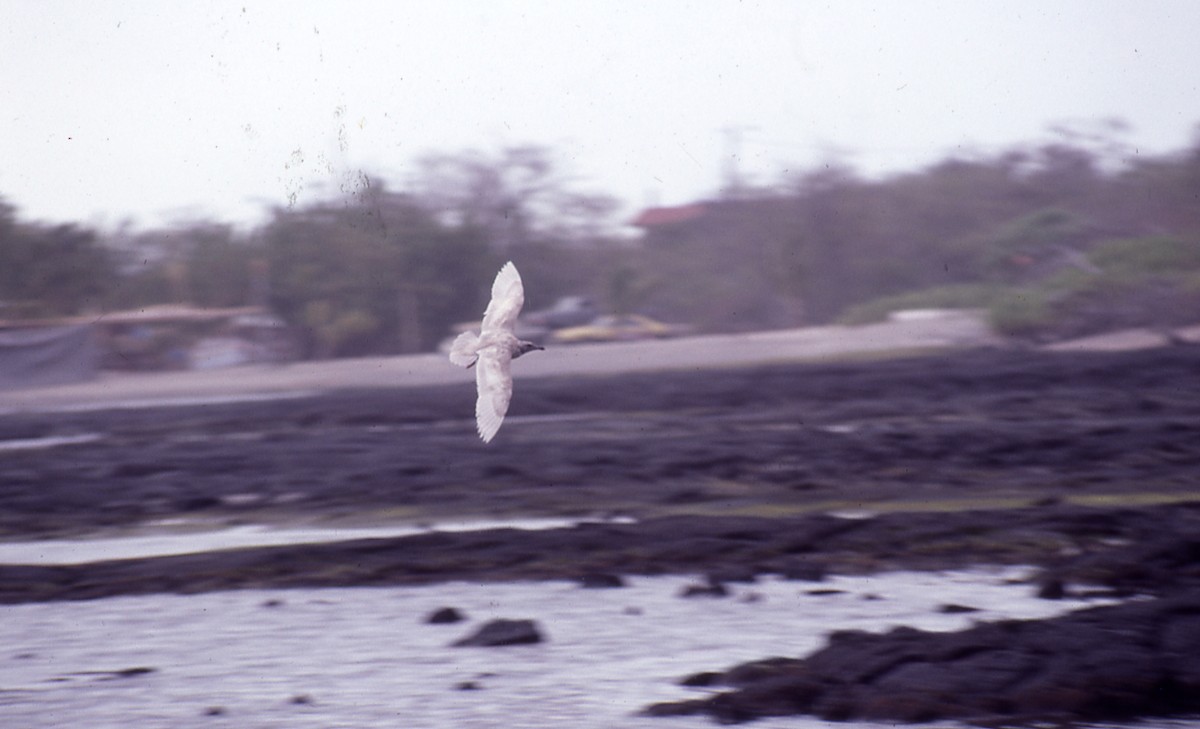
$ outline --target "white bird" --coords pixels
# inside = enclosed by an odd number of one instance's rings
[[[531,342],[519,340],[514,333],[515,323],[524,302],[523,284],[515,265],[510,261],[501,268],[492,285],[491,298],[483,317],[480,333],[464,332],[455,339],[450,349],[449,358],[452,363],[464,367],[476,366],[477,401],[476,406],[476,420],[478,433],[484,442],[490,442],[500,428],[510,403],[512,392],[511,360],[531,351],[545,349]]]

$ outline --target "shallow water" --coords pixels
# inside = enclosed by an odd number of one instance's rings
[[[942,573],[896,573],[864,577],[836,577],[820,584],[769,579],[736,587],[731,598],[678,598],[679,589],[695,580],[684,577],[632,578],[625,589],[587,590],[570,583],[449,584],[414,588],[360,588],[232,591],[191,596],[164,595],[0,607],[0,726],[140,729],[152,727],[619,727],[672,729],[710,725],[703,718],[642,718],[634,714],[648,703],[702,695],[675,683],[683,675],[774,655],[801,656],[819,647],[828,631],[849,628],[884,630],[900,624],[935,630],[959,630],[977,619],[1045,617],[1084,605],[1074,601],[1051,602],[1032,598],[1030,586],[1010,582],[1022,571],[1010,568]],[[536,619],[547,640],[540,645],[499,648],[453,648],[448,645],[494,617]],[[454,606],[468,615],[466,623],[425,625],[424,617],[440,606]],[[755,723],[759,729],[827,726],[809,718],[791,718]],[[981,612],[957,616],[936,612],[946,602],[983,608]],[[113,673],[135,668],[154,669],[123,676]],[[833,594],[811,595],[813,589],[843,591]],[[463,682],[474,682],[479,690],[458,689]]]
[[[104,437],[98,433],[85,433],[69,436],[53,436],[33,438],[0,440],[0,452],[28,450],[40,450],[70,445],[84,444],[94,442]]]
[[[312,397],[317,394],[317,390],[306,389],[284,391],[235,394],[173,395],[153,395],[141,397],[90,400],[85,397],[57,402],[41,403],[27,400],[22,406],[0,407],[0,416],[26,412],[61,413],[74,413],[107,410],[136,410],[160,407],[177,407],[266,402],[278,400],[300,399]]]
[[[277,528],[265,525],[242,525],[211,530],[182,519],[172,523],[162,522],[155,528],[169,530],[136,535],[104,538],[38,540],[0,542],[0,564],[55,565],[197,553],[226,549],[339,542],[360,539],[402,537],[434,531],[455,532],[505,528],[536,530],[572,527],[590,520],[584,519],[542,518],[498,520],[470,519],[374,527],[339,528],[331,527]],[[629,519],[614,519],[627,524]]]

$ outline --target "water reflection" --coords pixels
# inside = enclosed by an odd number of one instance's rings
[[[948,573],[898,573],[865,577],[837,577],[818,585],[771,579],[737,587],[726,599],[681,599],[678,595],[687,577],[633,578],[625,589],[589,590],[564,582],[483,585],[459,583],[417,588],[238,591],[187,596],[167,595],[0,607],[0,725],[13,726],[118,728],[235,726],[242,727],[627,727],[665,729],[703,725],[698,718],[650,719],[632,715],[645,704],[695,695],[674,683],[682,675],[773,655],[803,655],[817,648],[830,630],[853,628],[879,630],[901,624],[930,629],[962,629],[975,619],[1044,617],[1080,606],[1081,602],[1035,600],[1028,586],[1011,582],[1021,572],[1012,568]],[[496,649],[447,647],[484,621],[498,617],[535,619],[548,639],[544,644]],[[428,626],[422,619],[440,606],[454,606],[469,616],[466,623]],[[826,726],[810,719],[757,722],[757,728]],[[982,612],[965,615],[939,613],[944,602],[975,606]],[[465,681],[479,690],[460,690]]]

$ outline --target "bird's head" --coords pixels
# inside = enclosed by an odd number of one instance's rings
[[[512,356],[514,359],[519,357],[526,353],[536,350],[543,351],[545,348],[532,342],[521,340],[523,341],[518,341],[517,349]]]

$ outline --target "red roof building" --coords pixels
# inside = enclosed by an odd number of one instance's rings
[[[647,208],[631,221],[631,225],[642,228],[650,228],[687,222],[702,217],[706,211],[705,206],[698,203],[672,207],[657,207]]]

